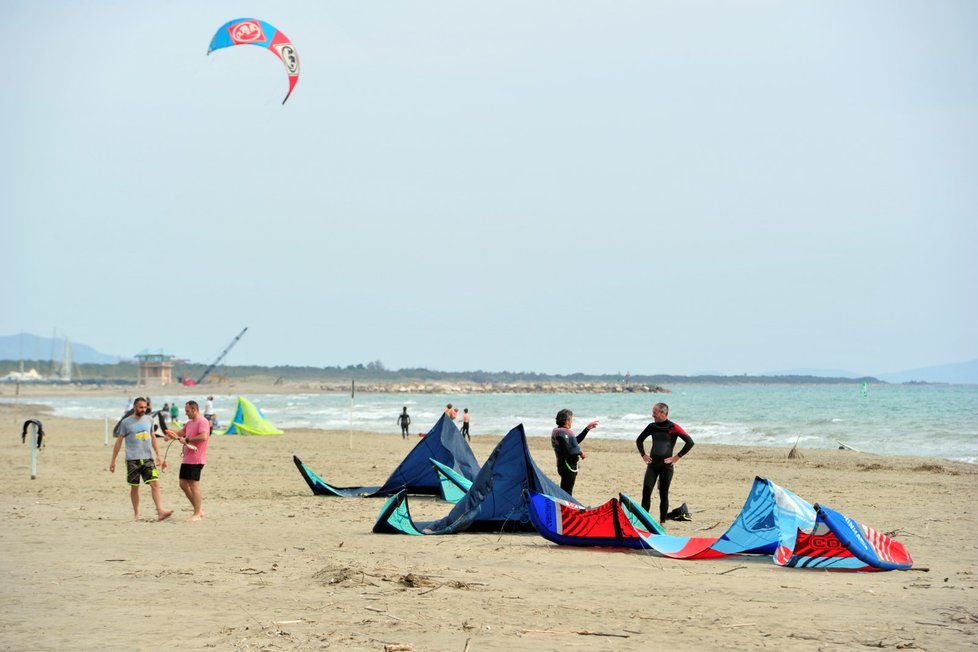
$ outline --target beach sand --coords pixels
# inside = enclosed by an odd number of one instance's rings
[[[389,434],[295,429],[280,437],[217,437],[212,441],[203,478],[205,520],[187,524],[190,508],[178,487],[179,451],[171,449],[161,483],[165,507],[177,510],[171,519],[156,523],[148,489],[141,490],[143,521],[134,522],[124,472],[108,473],[112,446],[104,446],[104,423],[52,418],[36,405],[0,405],[0,573],[0,648],[8,650],[202,648],[247,650],[332,649],[447,651],[717,649],[840,650],[862,647],[935,650],[973,648],[978,642],[977,522],[978,467],[928,458],[886,457],[835,450],[803,450],[804,459],[787,459],[788,450],[699,445],[678,465],[672,491],[674,506],[687,501],[694,521],[666,524],[671,534],[719,536],[739,513],[755,475],[766,477],[813,503],[821,502],[903,542],[916,560],[913,571],[857,574],[779,568],[768,558],[729,558],[707,561],[675,561],[636,551],[559,547],[534,534],[465,534],[437,537],[377,535],[370,532],[384,499],[314,497],[291,462],[294,453],[329,482],[340,486],[381,484],[417,441],[403,441],[393,425]],[[587,439],[587,457],[574,494],[585,504],[597,505],[622,492],[639,497],[643,467],[632,442]],[[39,455],[37,479],[30,479],[29,447],[20,441],[21,426],[26,418],[42,418],[48,445]],[[445,516],[452,506],[432,498],[411,497],[412,516],[422,520]],[[549,438],[530,437],[531,451],[541,469],[554,477]],[[481,463],[504,433],[473,437],[472,448]]]

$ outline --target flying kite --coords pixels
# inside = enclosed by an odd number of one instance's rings
[[[226,23],[218,29],[209,46],[207,54],[222,48],[248,44],[264,47],[276,55],[285,65],[289,81],[289,89],[283,103],[288,99],[297,83],[299,75],[299,58],[294,46],[288,38],[279,30],[265,21],[252,18],[237,18]]]

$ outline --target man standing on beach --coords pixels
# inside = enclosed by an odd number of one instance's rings
[[[471,438],[469,430],[470,426],[470,417],[468,408],[463,409],[463,421],[461,433],[466,440],[471,441]]]
[[[669,491],[674,470],[673,465],[689,452],[694,445],[693,441],[683,428],[668,419],[669,407],[664,403],[655,403],[652,412],[653,419],[636,439],[636,444],[646,466],[642,492],[642,506],[647,512],[650,508],[652,490],[658,481],[660,501],[660,524],[666,521],[669,511]],[[680,437],[685,444],[678,454],[673,454],[675,443]],[[651,449],[648,455],[645,453],[644,440],[652,437]]]
[[[561,409],[556,416],[556,425],[551,434],[551,442],[556,456],[557,470],[561,479],[560,487],[571,496],[579,469],[579,462],[586,457],[579,445],[591,430],[599,426],[598,420],[591,421],[577,436],[571,431],[573,424],[573,412],[568,409]]]
[[[206,399],[203,416],[212,427],[214,423],[213,397],[214,396],[210,395]],[[194,402],[195,406],[197,404]]]
[[[408,439],[409,433],[409,426],[411,422],[410,416],[408,414],[406,405],[404,406],[402,412],[398,418],[398,422],[400,426],[402,435],[402,439]]]
[[[175,439],[184,445],[182,462],[179,473],[180,487],[193,507],[193,513],[187,522],[199,522],[204,516],[202,509],[202,493],[200,485],[201,474],[206,462],[206,454],[211,430],[210,421],[201,415],[196,401],[189,401],[184,405],[187,421],[178,432],[166,430],[167,439]]]
[[[115,443],[109,469],[114,474],[118,455],[124,440],[126,452],[127,481],[130,486],[131,500],[136,521],[140,520],[139,501],[140,480],[150,486],[159,521],[166,520],[174,511],[164,509],[162,505],[161,492],[158,481],[159,477],[158,468],[160,461],[160,454],[157,442],[153,434],[153,419],[148,413],[148,404],[146,399],[139,397],[133,402],[133,414],[123,419],[115,430]]]

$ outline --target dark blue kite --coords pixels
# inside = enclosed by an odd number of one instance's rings
[[[471,449],[459,430],[447,415],[442,415],[438,422],[418,443],[390,475],[383,486],[368,486],[336,487],[326,482],[294,455],[293,461],[315,495],[347,497],[377,497],[390,496],[402,491],[413,494],[441,495],[441,480],[430,460],[436,460],[469,480],[474,479],[479,471],[479,465]]]

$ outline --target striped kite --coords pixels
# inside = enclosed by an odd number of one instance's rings
[[[285,65],[289,81],[289,89],[283,102],[287,101],[297,83],[299,75],[299,58],[294,46],[288,38],[279,30],[265,21],[252,18],[237,18],[226,23],[218,29],[209,46],[207,54],[222,48],[248,44],[264,47],[276,55]]]

